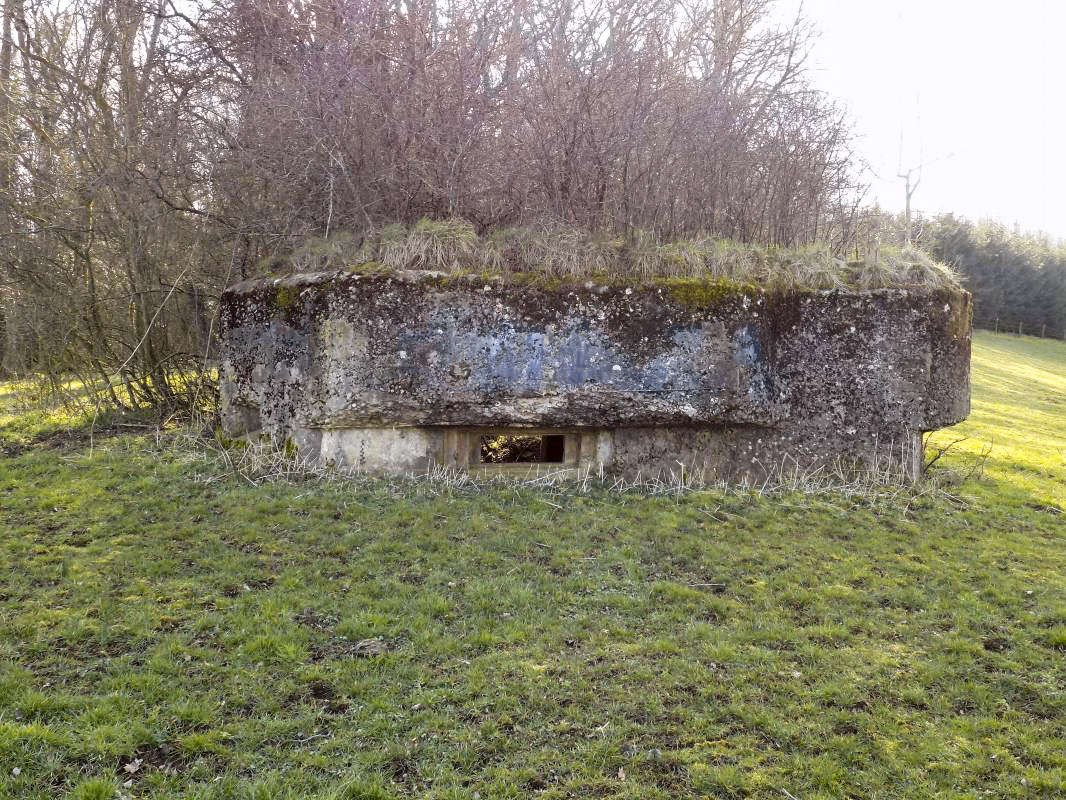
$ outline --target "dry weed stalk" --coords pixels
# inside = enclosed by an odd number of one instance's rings
[[[730,495],[782,498],[791,495],[825,498],[841,498],[896,503],[906,512],[921,498],[943,499],[955,507],[965,507],[969,501],[952,490],[966,479],[980,476],[991,448],[981,454],[966,473],[940,469],[918,481],[909,467],[914,455],[906,441],[876,448],[868,461],[860,464],[844,459],[814,467],[804,467],[786,455],[777,464],[760,464],[762,478],[728,482],[704,469],[692,468],[678,461],[677,470],[661,470],[627,477],[607,474],[601,466],[550,468],[532,464],[526,474],[502,473],[495,475],[437,464],[424,473],[388,478],[301,456],[268,440],[243,442],[238,446],[192,432],[186,432],[181,447],[197,449],[216,470],[208,480],[215,481],[235,477],[254,486],[277,482],[310,482],[370,489],[386,486],[399,496],[481,491],[498,487],[546,492],[546,496],[581,495],[604,491],[617,495],[682,496],[708,491]]]

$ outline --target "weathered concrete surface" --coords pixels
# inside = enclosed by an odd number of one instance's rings
[[[303,454],[375,471],[400,472],[471,463],[470,439],[483,431],[521,428],[572,433],[569,462],[627,474],[700,469],[708,479],[757,480],[776,469],[812,468],[846,459],[858,465],[894,463],[913,475],[920,460],[921,433],[961,421],[969,412],[970,298],[967,292],[929,289],[771,293],[756,288],[707,282],[664,280],[643,285],[547,284],[421,272],[380,274],[314,273],[238,284],[224,293],[221,380],[224,430],[231,436],[259,431],[294,443]]]

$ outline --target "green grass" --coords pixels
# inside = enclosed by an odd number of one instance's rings
[[[984,473],[945,493],[870,497],[694,493],[678,497],[497,487],[480,493],[442,487],[267,482],[254,487],[181,439],[125,435],[88,442],[79,435],[57,445],[42,420],[12,413],[0,419],[0,630],[0,797],[21,798],[639,798],[698,797],[892,798],[1063,797],[1066,781],[1066,345],[980,333],[975,341],[974,416],[957,430],[970,437],[939,462],[966,471],[993,438]]]
[[[1066,343],[1048,339],[1002,335],[979,331],[974,335],[972,413],[969,421],[934,436],[934,441],[942,444],[963,436],[968,437],[957,449],[972,456],[988,448],[987,473],[996,483],[973,488],[991,491],[991,497],[1007,488],[1029,494],[1035,501],[1060,506],[1066,505]]]

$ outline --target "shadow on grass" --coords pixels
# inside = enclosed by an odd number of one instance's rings
[[[98,414],[65,411],[61,409],[37,409],[4,419],[0,414],[0,455],[15,456],[36,448],[64,449],[88,446],[91,442],[124,434],[153,432],[160,429],[160,419],[154,410],[131,412],[103,411]]]

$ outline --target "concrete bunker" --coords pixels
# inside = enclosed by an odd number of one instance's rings
[[[921,471],[923,433],[963,420],[969,412],[970,295],[966,291],[928,288],[772,292],[755,286],[700,279],[653,279],[631,283],[447,274],[423,271],[364,270],[303,274],[238,283],[223,295],[222,412],[224,432],[231,437],[258,433],[295,446],[301,455],[371,472],[403,475],[440,466],[488,471],[593,470],[633,477],[687,472],[708,481],[753,482],[784,472],[844,464],[859,470],[892,467],[913,478]]]

